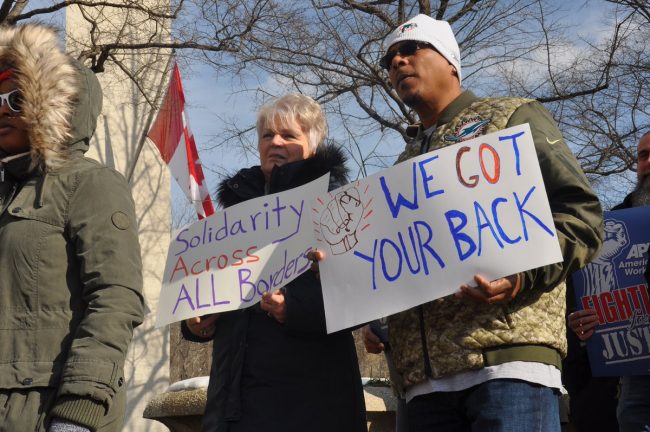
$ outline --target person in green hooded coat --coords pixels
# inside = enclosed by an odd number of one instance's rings
[[[121,430],[125,411],[126,385],[123,369],[126,353],[135,328],[143,320],[142,270],[134,205],[128,184],[119,173],[85,157],[102,105],[101,87],[93,73],[60,50],[55,30],[41,24],[0,28],[0,431],[75,432]]]

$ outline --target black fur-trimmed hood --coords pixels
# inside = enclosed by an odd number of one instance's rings
[[[341,149],[334,145],[321,145],[315,155],[307,159],[286,164],[280,167],[276,166],[272,172],[269,184],[269,193],[279,192],[303,185],[320,177],[330,171],[329,190],[335,189],[348,183],[348,170],[345,165],[347,158]],[[222,181],[217,189],[217,202],[223,207],[228,207],[265,194],[265,179],[259,165],[241,170],[231,177]]]

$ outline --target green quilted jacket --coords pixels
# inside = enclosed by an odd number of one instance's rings
[[[561,358],[566,355],[565,320],[565,278],[597,256],[602,242],[602,209],[596,196],[548,111],[539,102],[518,98],[478,98],[466,90],[444,110],[432,135],[425,140],[422,128],[412,129],[416,134],[399,158],[399,162],[429,151],[519,124],[529,123],[532,133],[564,261],[521,273],[522,290],[511,303],[488,305],[458,300],[451,295],[389,317],[389,334],[393,359],[405,386],[415,385],[428,377],[437,378],[514,360],[542,362],[560,367]]]

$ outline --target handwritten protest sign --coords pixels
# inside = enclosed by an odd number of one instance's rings
[[[257,303],[264,292],[280,288],[307,270],[311,263],[306,256],[315,242],[309,215],[310,199],[327,191],[329,179],[328,174],[310,183],[285,192],[268,195],[244,202],[180,229],[172,234],[158,308],[156,327],[195,316],[244,308]]]
[[[648,252],[650,245],[650,232],[647,227],[650,216],[650,206],[635,208],[605,212],[605,240],[600,256],[587,266],[573,275],[575,292],[579,309],[593,309],[597,312],[599,322],[594,334],[587,342],[587,347],[593,376],[650,375],[650,298],[647,285],[643,275],[648,261]]]
[[[561,254],[529,126],[525,124],[435,151],[410,160],[320,197],[313,204],[314,228],[320,248],[326,251],[327,257],[320,265],[328,333],[395,313],[455,292],[462,283],[473,283],[472,276],[478,273],[492,279],[563,260]]]

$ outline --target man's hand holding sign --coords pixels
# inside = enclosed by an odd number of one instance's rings
[[[515,274],[507,277],[491,281],[480,275],[475,275],[474,280],[477,286],[471,286],[468,284],[461,285],[460,292],[454,294],[457,298],[471,300],[489,304],[500,303],[506,303],[514,299],[521,287],[519,274]]]

